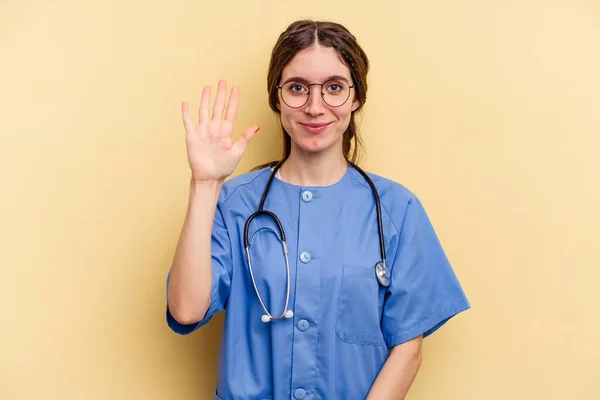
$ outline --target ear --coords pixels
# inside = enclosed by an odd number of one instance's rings
[[[356,111],[360,106],[361,104],[359,100],[357,99],[355,99],[352,104],[352,112]]]

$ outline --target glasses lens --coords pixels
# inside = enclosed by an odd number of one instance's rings
[[[306,85],[294,82],[289,82],[282,86],[282,99],[286,105],[290,107],[297,108],[302,107],[307,101],[309,97],[309,90]]]
[[[324,102],[333,107],[338,107],[344,104],[348,100],[350,93],[350,89],[349,85],[346,81],[340,80],[333,80],[325,83],[322,90]]]

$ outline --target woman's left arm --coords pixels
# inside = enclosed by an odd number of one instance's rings
[[[423,336],[421,335],[406,342],[393,347],[387,360],[378,375],[368,395],[367,400],[403,400],[416,376],[422,361],[421,350]]]

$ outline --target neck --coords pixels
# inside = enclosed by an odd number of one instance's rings
[[[288,158],[283,164],[280,169],[281,179],[288,183],[300,186],[328,186],[340,181],[346,172],[348,165],[342,153],[337,151],[335,157],[330,154],[303,154],[293,149]]]

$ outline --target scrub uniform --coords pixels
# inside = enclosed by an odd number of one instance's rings
[[[265,323],[260,320],[264,312],[256,295],[248,267],[244,245],[244,228],[247,218],[257,210],[271,171],[269,167],[235,177],[225,183],[219,195],[212,235],[212,271],[213,277],[210,306],[205,317],[197,324],[183,325],[174,320],[167,307],[166,317],[169,327],[178,334],[186,335],[206,324],[215,313],[226,310],[224,330],[221,341],[215,399],[229,400],[246,399],[365,399],[392,347],[420,335],[429,336],[456,314],[468,309],[470,305],[445,255],[433,227],[417,197],[402,185],[374,174],[369,174],[379,192],[390,286],[382,288],[376,277],[375,264],[381,260],[378,235],[376,207],[372,191],[358,171],[349,166],[342,179],[331,186],[319,187],[302,187],[274,179],[264,206],[278,216],[284,229],[289,252],[290,276],[289,308],[295,313],[292,318]],[[271,315],[278,316],[283,312],[286,298],[286,266],[277,228],[273,220],[263,214],[253,220],[249,228],[250,252],[256,285]]]

